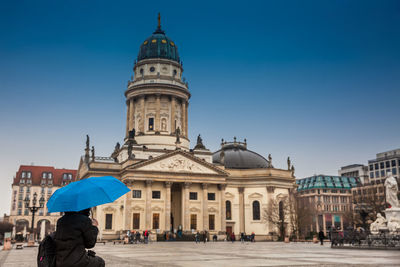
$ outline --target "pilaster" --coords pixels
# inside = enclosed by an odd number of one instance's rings
[[[221,208],[220,209],[221,227],[221,231],[224,232],[226,231],[226,210],[225,193],[226,186],[225,184],[221,184],[220,186],[219,184],[220,196],[220,204]]]
[[[170,131],[171,133],[175,133],[175,111],[176,113],[175,108],[176,102],[175,97],[171,96],[171,107],[170,124]]]
[[[151,229],[151,216],[152,214],[151,209],[152,191],[152,185],[153,181],[151,180],[146,180],[145,185],[146,183],[146,201],[145,218],[146,218],[145,223],[145,227],[147,230]]]
[[[165,182],[166,193],[165,206],[165,231],[170,231],[171,227],[171,190],[172,182]]]
[[[244,200],[244,187],[240,187],[238,188],[239,194],[239,219],[240,224],[239,226],[241,234],[243,232],[245,232],[245,217]]]
[[[203,194],[202,208],[203,210],[203,230],[209,230],[209,226],[208,209],[208,184],[204,183],[202,184]]]

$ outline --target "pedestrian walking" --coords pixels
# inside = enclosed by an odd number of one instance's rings
[[[217,240],[217,235],[215,233],[213,236],[213,242],[216,242]]]
[[[321,245],[323,245],[323,241],[325,236],[324,237],[324,232],[321,230],[320,230],[318,235],[320,240]]]
[[[135,241],[136,245],[138,243],[140,243],[140,237],[141,235],[139,231],[136,232],[136,237]]]
[[[198,231],[195,235],[195,240],[196,244],[200,242],[200,235]]]
[[[234,242],[236,238],[234,232],[232,232],[230,237],[233,244],[233,242]]]
[[[79,266],[102,267],[106,265],[102,258],[95,256],[95,252],[86,250],[94,247],[96,243],[98,232],[98,223],[96,219],[89,219],[90,209],[86,209],[78,212],[65,212],[65,215],[57,221],[57,226],[54,241],[55,239],[56,251],[56,266],[60,267],[67,266]]]
[[[240,238],[241,243],[244,243],[245,239],[244,238],[245,234],[242,232],[241,231]]]

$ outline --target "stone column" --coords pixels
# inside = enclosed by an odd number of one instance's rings
[[[209,230],[209,226],[208,209],[208,184],[204,183],[202,184],[203,194],[202,208],[203,210],[203,230]]]
[[[184,185],[184,191],[183,189],[184,195],[184,214],[183,212],[184,218],[184,225],[183,230],[186,231],[190,231],[190,214],[189,195],[189,191],[191,183],[185,182]]]
[[[127,101],[127,112],[126,127],[126,137],[124,138],[128,138],[129,133],[130,117],[130,108],[129,101]]]
[[[185,100],[182,100],[181,111],[182,109],[181,113],[182,117],[181,115],[181,123],[182,127],[181,131],[182,135],[186,137],[186,124],[185,126],[186,118],[186,104]]]
[[[142,118],[142,125],[138,127],[141,128],[143,129],[143,133],[146,132],[146,127],[145,129],[146,124],[146,120],[145,107],[145,96],[141,98],[141,106],[142,110],[141,114]]]
[[[160,130],[160,108],[161,110],[160,101],[160,95],[157,94],[156,97],[156,106],[155,123],[155,128],[154,128],[156,132],[159,132]]]
[[[130,101],[130,110],[129,108],[130,114],[130,123],[129,130],[132,130],[135,126],[135,113],[134,98],[131,98]]]
[[[123,220],[123,230],[126,230],[131,229],[131,219],[130,202],[130,198],[132,198],[132,191],[124,195],[124,201]],[[123,182],[125,183],[127,187],[131,189],[133,183],[132,180],[131,181]]]
[[[147,180],[145,181],[146,187],[146,201],[145,216],[146,220],[145,221],[145,227],[147,230],[151,229],[151,216],[152,214],[151,209],[152,191],[152,180]]]
[[[240,232],[245,232],[245,213],[244,196],[244,187],[240,187],[238,188],[239,194],[239,212]]]
[[[166,181],[168,182],[165,182],[166,193],[165,206],[165,231],[170,231],[171,227],[171,190],[172,182]]]
[[[226,184],[221,184],[219,185],[220,193],[220,207],[221,225],[221,230],[222,232],[226,232],[226,209],[225,194]]]
[[[171,106],[170,123],[170,132],[173,133],[175,132],[175,104],[176,106],[175,100],[176,102],[175,97],[171,96]]]
[[[185,113],[186,111],[185,116],[186,119],[185,123],[186,135],[187,138],[188,136],[188,107],[189,103],[187,102],[186,108],[185,111],[186,109]]]

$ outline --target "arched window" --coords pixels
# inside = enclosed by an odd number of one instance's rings
[[[280,201],[279,204],[279,219],[282,221],[284,221],[284,212],[283,205],[283,201]]]
[[[42,178],[47,178],[47,173],[45,172],[42,173]]]
[[[253,204],[253,220],[260,220],[260,205],[259,201],[254,201]]]
[[[232,218],[231,207],[231,203],[228,199],[228,201],[226,201],[226,218],[227,220],[231,220]]]

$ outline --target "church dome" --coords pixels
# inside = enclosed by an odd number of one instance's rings
[[[225,166],[225,168],[232,169],[248,169],[265,168],[269,168],[270,164],[267,159],[257,153],[247,149],[247,143],[238,142],[234,141],[235,142],[223,142],[221,145],[221,149],[213,153],[213,163],[221,164]]]
[[[139,53],[136,61],[153,58],[162,58],[172,60],[180,63],[180,60],[177,47],[171,39],[165,35],[165,32],[161,29],[160,20],[159,16],[158,26],[155,32],[149,37],[144,41],[140,47]]]

